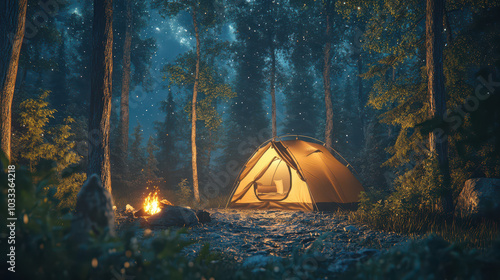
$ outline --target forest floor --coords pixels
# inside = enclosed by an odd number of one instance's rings
[[[264,265],[276,258],[290,258],[293,252],[313,254],[332,265],[327,269],[333,272],[340,272],[344,270],[351,264],[371,256],[376,255],[389,248],[407,241],[410,237],[394,233],[373,230],[364,225],[350,223],[347,214],[327,212],[308,212],[271,210],[267,211],[259,210],[207,209],[213,221],[188,228],[188,233],[184,233],[182,237],[196,242],[184,249],[187,257],[193,257],[197,255],[205,244],[209,243],[211,252],[220,252],[222,255],[246,266],[259,265]],[[165,229],[151,229],[156,232]]]

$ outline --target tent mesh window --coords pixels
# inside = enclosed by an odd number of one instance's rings
[[[276,157],[273,162],[269,166],[262,176],[255,181],[254,186],[254,190],[256,195],[259,200],[282,200],[286,198],[291,188],[291,176],[290,169],[286,163],[282,160]]]

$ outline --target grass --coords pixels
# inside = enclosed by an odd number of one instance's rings
[[[359,211],[349,214],[349,219],[353,221],[363,223],[377,229],[395,232],[412,235],[423,235],[434,234],[441,237],[448,242],[457,244],[465,248],[473,248],[480,249],[490,247],[499,236],[499,223],[495,221],[483,219],[484,220],[478,220],[455,218],[447,218],[442,215],[425,213],[417,213],[411,216],[391,215],[373,215]]]

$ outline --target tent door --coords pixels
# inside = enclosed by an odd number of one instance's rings
[[[284,200],[288,195],[291,189],[292,182],[291,177],[290,167],[280,158],[276,157],[273,161],[261,176],[254,181],[254,191],[256,196],[259,200],[266,201],[275,201]]]

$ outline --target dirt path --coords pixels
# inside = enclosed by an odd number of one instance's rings
[[[365,226],[354,225],[350,224],[346,215],[334,213],[283,211],[256,211],[225,209],[209,209],[213,222],[190,228],[185,238],[193,239],[198,242],[186,248],[186,254],[192,256],[197,254],[205,243],[210,243],[211,250],[219,251],[239,262],[244,262],[259,256],[289,257],[295,249],[304,252],[314,250],[323,257],[332,262],[332,270],[339,269],[343,266],[379,252],[407,240],[407,237],[396,234],[372,230]]]

